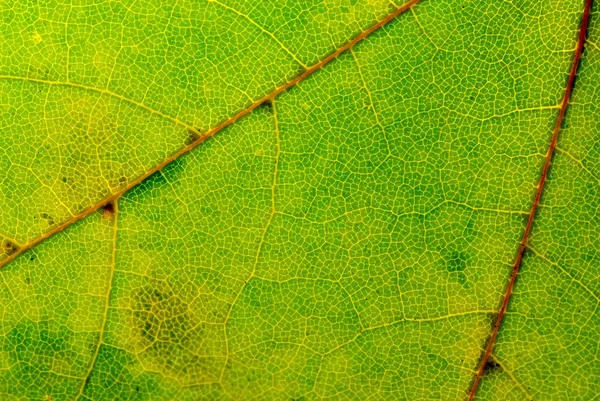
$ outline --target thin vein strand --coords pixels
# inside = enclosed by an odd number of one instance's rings
[[[109,218],[113,220],[112,252],[111,261],[106,298],[104,306],[103,315],[97,342],[96,346],[85,376],[82,381],[82,384],[76,397],[76,401],[79,401],[83,396],[84,391],[88,384],[92,372],[97,363],[100,351],[104,341],[104,337],[106,330],[106,326],[109,310],[109,305],[116,267],[116,263],[118,219],[118,203],[116,200],[113,204],[112,212],[107,212]]]

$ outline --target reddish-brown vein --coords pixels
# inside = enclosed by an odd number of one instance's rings
[[[583,51],[586,39],[593,0],[585,0],[584,10],[579,31],[579,34],[572,64],[560,108],[553,131],[537,188],[533,202],[513,266],[511,275],[506,289],[505,294],[489,339],[481,360],[473,383],[468,398],[469,401],[474,399],[485,368],[491,354],[510,300],[518,273],[520,268],[530,234],[547,178],[548,173],[556,147],[559,134],[569,103]]]
[[[181,156],[187,153],[211,137],[251,112],[265,102],[273,99],[283,92],[297,84],[329,63],[367,37],[371,34],[390,22],[419,2],[421,0],[411,0],[395,10],[383,19],[356,36],[344,45],[288,82],[263,97],[225,121],[203,134],[197,131],[195,132],[198,136],[193,142],[181,149],[141,176],[113,194],[49,231],[32,241],[22,246],[16,251],[0,262],[0,268],[24,252],[34,247],[48,238],[86,217],[95,211],[114,201],[126,192],[137,185]]]

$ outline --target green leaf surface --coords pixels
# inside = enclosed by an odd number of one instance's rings
[[[574,57],[584,8],[584,1],[485,1],[425,0],[407,7],[381,0],[239,1],[234,0],[0,2],[0,293],[0,400],[463,400],[469,396],[502,302],[536,192]],[[476,395],[480,400],[592,400],[600,394],[600,139],[600,37],[597,11],[593,10],[582,61],[517,281]]]

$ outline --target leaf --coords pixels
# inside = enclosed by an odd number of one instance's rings
[[[161,2],[133,1],[111,2],[5,2],[0,5],[0,130],[0,207],[1,264],[0,393],[3,399],[87,400],[418,399],[561,400],[591,400],[600,392],[598,354],[600,154],[598,11],[592,10],[587,43],[583,46],[591,1],[505,2],[426,0],[403,5],[371,0],[281,2],[228,0]],[[552,153],[553,132],[560,135]],[[552,160],[548,175],[542,167]]]

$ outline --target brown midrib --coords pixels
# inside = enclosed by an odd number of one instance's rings
[[[593,0],[585,0],[577,44],[562,101],[545,158],[537,188],[532,204],[523,235],[517,251],[510,278],[495,322],[479,364],[477,372],[469,392],[468,400],[472,401],[475,397],[479,383],[482,379],[485,368],[492,352],[504,317],[509,304],[518,273],[519,272],[528,241],[543,192],[561,128],[569,104],[586,39]]]
[[[259,99],[249,106],[205,133],[193,130],[197,138],[191,143],[178,151],[148,171],[113,194],[78,214],[32,241],[19,247],[19,249],[0,262],[1,268],[20,255],[57,233],[86,217],[97,210],[116,200],[125,193],[139,184],[147,178],[204,142],[222,130],[253,111],[266,101],[272,100],[283,92],[294,86],[326,65],[367,37],[385,25],[393,20],[419,2],[421,0],[411,0],[398,8],[381,20],[356,36],[347,43],[285,84]]]

